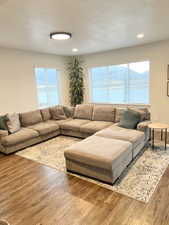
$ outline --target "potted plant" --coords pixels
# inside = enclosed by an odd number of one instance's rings
[[[70,100],[71,106],[75,106],[82,103],[84,99],[84,76],[82,64],[82,60],[79,57],[75,56],[71,56],[73,57],[69,57],[68,67],[69,79],[69,88]]]

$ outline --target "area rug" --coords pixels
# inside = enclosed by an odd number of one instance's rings
[[[147,147],[142,152],[126,169],[122,174],[115,184],[111,185],[100,182],[93,179],[87,178],[83,176],[76,175],[71,173],[71,175],[75,176],[81,179],[83,179],[101,186],[108,189],[119,193],[140,201],[147,203],[152,195],[157,185],[169,164],[169,150],[165,151],[166,150],[158,148],[154,150]],[[66,173],[64,154],[64,149],[73,144],[77,142],[81,141],[81,139],[70,137],[63,136],[59,136],[48,141],[35,145],[36,146],[26,148],[26,149],[16,153],[16,155],[38,162]]]

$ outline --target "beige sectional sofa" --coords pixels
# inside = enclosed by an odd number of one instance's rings
[[[145,120],[138,124],[137,130],[126,129],[117,126],[118,123],[123,112],[126,107],[122,108],[114,105],[106,104],[108,105],[96,104],[85,104],[83,105],[79,105],[74,108],[58,106],[19,114],[21,129],[14,133],[10,134],[6,131],[0,129],[0,151],[6,154],[9,154],[27,147],[57,136],[61,134],[64,135],[87,138],[65,150],[66,165],[68,170],[82,174],[109,182],[114,182],[124,169],[146,144],[149,137],[147,126],[151,117],[147,109]]]
[[[85,104],[83,105],[76,106],[74,113],[73,119],[64,123],[60,124],[61,130],[61,134],[66,135],[75,136],[83,138],[85,138],[97,132],[98,131],[110,126],[114,124],[115,122],[115,108],[111,105],[110,105]]]
[[[56,136],[60,134],[60,128],[56,120],[51,120],[51,118],[43,118],[43,110],[36,110],[34,111],[27,112],[25,113],[21,113],[20,116],[21,129],[18,131],[12,134],[8,134],[8,132],[6,131],[0,130],[0,150],[2,153],[9,154],[22,149],[29,146],[33,145],[48,139]]]
[[[112,105],[99,105],[95,104],[97,105],[83,106],[87,109],[80,114],[80,122],[79,120],[79,115],[77,116],[75,110],[75,118],[78,118],[72,121],[69,121],[61,125],[61,129],[63,134],[74,135],[87,138],[78,143],[75,144],[66,149],[64,153],[66,161],[67,170],[73,172],[97,179],[106,182],[110,183],[114,183],[128,165],[146,145],[149,138],[149,132],[148,125],[150,122],[150,115],[148,109],[142,107],[141,111],[145,111],[144,117],[142,122],[137,125],[137,129],[128,129],[117,126],[123,112],[125,108],[115,107]],[[94,112],[89,116],[85,111],[92,106]],[[87,112],[91,112],[90,108]],[[79,122],[80,126],[77,125]]]
[[[80,142],[71,146],[65,150],[65,156],[66,160],[67,170],[81,174],[101,180],[109,183],[113,183],[120,175],[123,171],[128,165],[137,155],[141,151],[148,141],[148,137],[146,137],[144,132],[122,128],[115,125],[109,127],[100,131]]]

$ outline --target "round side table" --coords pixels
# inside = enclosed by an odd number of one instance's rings
[[[164,130],[164,135],[165,149],[166,151],[167,139],[167,130],[169,127],[169,125],[161,123],[150,123],[148,126],[150,130],[150,138],[152,147],[154,150],[154,133],[155,129],[160,130],[161,130],[161,140],[163,140],[163,132]]]

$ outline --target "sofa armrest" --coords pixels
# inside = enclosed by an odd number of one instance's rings
[[[3,137],[8,136],[8,131],[6,130],[0,130],[0,139]]]
[[[140,122],[137,126],[137,130],[144,132],[145,136],[145,141],[148,141],[150,138],[150,133],[148,125],[152,122],[147,120],[145,121]]]
[[[145,132],[148,128],[148,125],[152,122],[148,120],[144,120],[146,121],[143,121],[139,123],[138,122],[137,129],[138,130]]]

